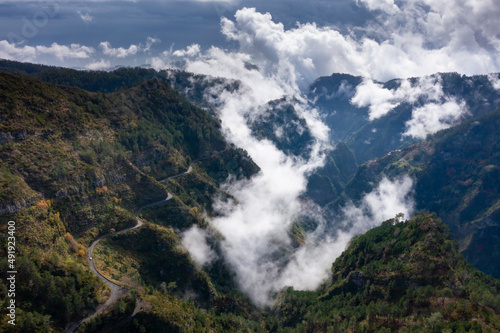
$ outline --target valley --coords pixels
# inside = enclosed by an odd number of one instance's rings
[[[454,73],[380,83],[341,73],[319,79],[307,90],[307,101],[288,96],[265,103],[239,119],[241,135],[227,124],[229,96],[243,103],[244,82],[171,70],[123,68],[108,72],[84,71],[0,60],[0,160],[0,212],[3,219],[17,221],[19,273],[18,299],[23,300],[15,327],[6,325],[6,315],[1,322],[6,332],[46,331],[61,332],[326,332],[330,331],[389,332],[472,331],[494,332],[500,330],[499,276],[499,158],[500,94],[487,76],[463,76]],[[438,128],[424,135],[414,131],[431,128],[428,122],[413,128],[420,111],[438,104],[461,105],[468,111],[438,119]],[[373,85],[392,94],[384,101],[393,107],[374,110],[354,98]],[[6,294],[5,280],[0,281],[0,293]],[[327,125],[327,130],[319,125],[319,118]],[[318,118],[310,117],[311,108]]]

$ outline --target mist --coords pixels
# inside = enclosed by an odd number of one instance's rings
[[[195,44],[183,49],[166,52],[163,56],[152,59],[157,68],[172,66],[171,60],[182,54],[184,62],[183,69],[189,72],[238,80],[242,83],[239,89],[230,92],[217,85],[206,92],[206,99],[217,106],[217,113],[221,121],[223,132],[228,141],[246,150],[262,171],[249,180],[237,181],[229,179],[221,188],[234,197],[236,201],[216,200],[214,207],[218,215],[209,222],[224,238],[221,245],[225,261],[236,274],[237,283],[241,291],[246,293],[257,306],[272,305],[273,295],[288,286],[303,290],[313,290],[329,276],[332,263],[345,249],[352,236],[365,231],[402,212],[408,215],[412,213],[412,203],[407,197],[411,190],[411,180],[383,180],[374,191],[366,195],[360,206],[345,206],[343,221],[327,221],[318,207],[302,197],[306,189],[308,175],[325,164],[325,154],[334,147],[329,140],[329,130],[300,89],[310,83],[315,74],[309,72],[311,62],[281,49],[274,43],[282,38],[277,34],[272,43],[256,40],[255,36],[269,36],[273,32],[264,29],[269,28],[283,32],[283,26],[270,22],[271,16],[257,13],[252,9],[244,9],[236,14],[237,24],[227,19],[221,19],[222,32],[227,36],[240,42],[240,51],[228,51],[213,47],[204,52]],[[272,112],[272,108],[266,108],[267,102],[283,98],[292,104],[298,116],[304,120],[313,138],[308,156],[287,155],[269,140],[255,138],[250,127],[252,119],[256,119],[264,112]],[[303,215],[314,218],[318,225],[316,229],[307,233],[303,245],[294,249],[290,235],[292,226]],[[195,227],[185,235],[196,235],[197,242],[185,237],[184,245],[200,263],[207,264],[206,258],[199,258],[205,244],[200,239],[200,229]],[[329,228],[333,222],[346,226],[342,231]],[[256,29],[253,36],[248,36],[248,30]],[[312,26],[297,28],[309,30],[316,28]]]
[[[487,73],[499,68],[498,57],[500,46],[486,34],[499,29],[491,25],[482,27],[477,23],[490,15],[473,1],[461,1],[475,10],[471,16],[458,4],[450,12],[439,3],[432,1],[413,1],[397,5],[390,0],[383,3],[363,0],[357,3],[376,13],[376,19],[346,34],[330,26],[318,26],[315,22],[299,23],[294,27],[287,28],[268,13],[261,13],[252,8],[238,10],[233,18],[221,18],[221,33],[230,41],[237,42],[240,49],[229,51],[213,46],[204,51],[197,43],[183,49],[166,51],[150,60],[154,68],[167,68],[182,56],[184,71],[241,81],[240,89],[231,92],[216,86],[206,96],[217,108],[224,134],[228,141],[244,149],[261,168],[261,172],[249,180],[239,181],[228,180],[222,187],[238,202],[216,200],[214,207],[219,214],[209,222],[224,238],[221,245],[225,261],[235,273],[239,288],[258,306],[269,306],[277,292],[288,286],[303,290],[315,289],[329,276],[331,264],[345,249],[352,236],[362,233],[401,213],[410,218],[414,209],[412,180],[408,177],[382,180],[356,204],[350,203],[344,207],[339,221],[328,221],[317,206],[300,196],[305,192],[308,176],[325,164],[325,153],[335,145],[328,141],[328,128],[302,92],[319,76],[335,73],[347,73],[365,77],[363,84],[357,88],[351,100],[354,105],[369,108],[369,120],[380,118],[402,103],[417,103],[402,135],[418,138],[452,125],[466,112],[463,102],[443,96],[440,80],[428,76],[437,72],[452,71],[468,74]],[[289,156],[269,140],[253,137],[249,122],[263,112],[272,112],[272,108],[265,108],[267,102],[287,97],[314,137],[307,157]],[[316,229],[308,232],[302,245],[297,248],[293,247],[290,231],[294,223],[303,215],[312,216],[318,224]],[[403,78],[397,89],[386,89],[376,82],[394,78]],[[197,241],[184,244],[195,256],[203,242]],[[403,79],[413,76],[422,76],[416,83]],[[340,229],[332,230],[331,225],[340,225]],[[462,19],[460,27],[453,18]],[[200,230],[195,231],[196,237],[200,238]]]
[[[409,79],[398,80],[399,87],[392,89],[388,89],[368,78],[364,79],[363,83],[357,87],[354,96],[350,99],[351,104],[360,107],[369,107],[368,119],[372,121],[388,114],[403,102],[412,105],[412,112],[411,119],[406,122],[406,129],[402,136],[410,136],[419,139],[424,139],[427,135],[452,126],[458,123],[468,112],[465,101],[459,100],[455,97],[445,95],[442,86],[442,80],[440,76],[424,76],[419,78],[412,83]],[[493,86],[496,84],[492,81]]]

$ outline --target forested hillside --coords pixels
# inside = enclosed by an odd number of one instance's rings
[[[190,104],[167,84],[153,79],[133,88],[110,94],[93,93],[75,88],[54,86],[29,78],[0,73],[0,107],[1,113],[0,136],[1,176],[0,211],[4,220],[16,221],[18,261],[18,299],[24,300],[19,308],[16,330],[23,331],[46,327],[61,330],[71,321],[75,321],[91,311],[107,297],[105,288],[89,271],[86,259],[86,248],[97,236],[135,224],[134,213],[139,206],[165,199],[167,192],[175,193],[176,199],[172,207],[186,223],[203,225],[203,217],[195,211],[211,211],[211,199],[218,190],[218,186],[230,173],[236,177],[248,177],[260,170],[244,152],[228,145],[220,134],[218,121],[204,111]],[[157,182],[167,176],[186,170],[190,162],[201,158],[210,158],[193,166],[195,170],[188,175],[189,187],[175,180],[162,183]],[[180,237],[171,233],[167,239],[159,237],[158,242],[162,247],[175,249]],[[185,256],[186,269],[196,272],[194,264]],[[2,237],[2,258],[6,249],[6,239]],[[6,293],[6,281],[2,280],[2,293]],[[6,232],[6,224],[2,224],[2,233]],[[6,271],[6,262],[2,261],[2,269]],[[138,231],[139,235],[146,233],[146,229]]]
[[[352,239],[350,245],[332,266],[332,278],[316,292],[296,291],[290,288],[279,295],[269,318],[269,331],[274,332],[444,332],[495,332],[500,330],[499,282],[469,266],[458,251],[456,243],[447,239],[446,234],[447,227],[436,216],[418,213],[411,221],[400,222],[397,218],[385,222],[380,226]]]
[[[452,237],[457,240],[468,261],[478,268],[498,278],[500,274],[498,263],[500,259],[500,245],[498,238],[500,234],[499,203],[500,137],[497,129],[500,125],[500,109],[489,114],[475,118],[453,128],[439,132],[425,141],[402,150],[393,152],[380,159],[362,165],[350,183],[345,187],[345,196],[336,203],[342,205],[345,199],[359,200],[364,192],[370,192],[373,183],[385,176],[392,178],[406,174],[412,175],[415,183],[415,197],[417,208],[436,212],[450,228]]]
[[[326,154],[325,165],[310,174],[301,201],[314,201],[329,219],[350,200],[356,202],[385,176],[392,178],[408,173],[415,181],[415,198],[418,208],[438,212],[437,216],[420,213],[405,223],[398,217],[354,239],[332,266],[331,278],[317,291],[282,290],[271,306],[258,308],[240,291],[235,276],[224,258],[220,235],[206,220],[215,215],[215,198],[237,201],[220,187],[229,177],[244,180],[258,174],[260,170],[245,151],[225,142],[214,104],[207,103],[206,93],[216,84],[229,91],[240,88],[237,81],[203,77],[181,72],[125,68],[110,72],[89,72],[5,61],[0,61],[0,194],[0,213],[3,221],[16,221],[17,259],[17,326],[6,325],[7,281],[0,280],[1,327],[7,332],[61,332],[92,313],[110,297],[110,290],[89,270],[88,247],[96,238],[137,224],[136,212],[144,222],[142,227],[102,239],[93,252],[95,266],[110,280],[129,291],[110,308],[77,327],[76,332],[285,332],[441,332],[494,332],[500,330],[499,281],[469,266],[459,251],[463,251],[468,261],[485,272],[498,276],[496,261],[500,261],[498,242],[499,141],[500,109],[438,133],[424,141],[358,166],[356,149],[344,142],[336,142]],[[269,102],[270,116],[249,120],[254,136],[272,141],[289,155],[299,158],[309,155],[313,138],[300,114],[287,99]],[[199,265],[183,245],[180,234],[194,226],[207,231],[209,247],[215,257],[210,264]],[[316,223],[313,217],[301,217],[292,225],[290,250],[304,246],[307,227]],[[0,236],[0,257],[6,258],[7,239]],[[364,117],[361,113],[345,130],[352,131]],[[141,210],[146,205],[163,201],[171,194],[173,199]],[[7,235],[7,225],[1,222],[1,235]],[[359,79],[341,76],[353,85]],[[0,262],[2,271],[8,271],[5,261]]]

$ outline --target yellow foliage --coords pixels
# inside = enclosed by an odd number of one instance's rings
[[[117,204],[121,204],[122,199],[121,198],[113,197],[114,202]]]
[[[51,206],[51,204],[50,200],[41,200],[37,205],[38,207],[43,208],[47,208]]]
[[[85,246],[82,245],[77,242],[70,233],[67,232],[64,236],[65,239],[69,242],[69,246],[71,250],[79,256],[80,256],[84,257],[86,253],[86,249]]]
[[[103,194],[107,193],[108,191],[108,190],[107,186],[103,186],[102,188],[96,188],[96,193],[100,195]]]
[[[197,213],[198,212],[198,208],[196,207],[192,207],[191,210],[193,213]]]

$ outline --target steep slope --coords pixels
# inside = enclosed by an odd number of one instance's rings
[[[0,213],[3,219],[16,221],[18,242],[18,301],[18,325],[8,329],[20,332],[42,330],[62,331],[69,324],[93,312],[110,295],[104,285],[91,274],[86,263],[86,247],[99,235],[134,225],[136,208],[164,199],[170,191],[175,197],[164,205],[141,211],[144,227],[103,241],[96,249],[99,269],[112,279],[132,291],[132,296],[119,300],[114,308],[80,327],[80,331],[153,332],[209,332],[366,330],[371,331],[412,327],[416,330],[498,330],[498,282],[472,269],[464,263],[454,244],[443,237],[444,226],[433,216],[418,216],[410,223],[394,225],[390,220],[381,228],[353,240],[350,249],[334,264],[333,277],[319,292],[285,291],[271,313],[255,308],[239,291],[217,245],[221,235],[209,229],[209,245],[219,256],[209,267],[196,265],[182,246],[179,234],[194,225],[207,229],[204,213],[211,214],[214,194],[232,199],[218,187],[230,175],[237,178],[249,177],[260,170],[244,152],[227,144],[220,133],[218,120],[206,111],[191,104],[167,83],[172,81],[190,98],[203,104],[215,81],[185,73],[155,72],[139,69],[123,69],[111,73],[75,71],[25,64],[21,77],[0,72]],[[351,182],[357,164],[351,148],[341,142],[330,153],[324,168],[311,175],[306,195],[322,206],[340,205],[347,198],[357,199],[384,175],[393,177],[410,172],[417,181],[417,201],[424,209],[427,202],[440,213],[452,228],[453,237],[459,238],[461,229],[471,237],[463,240],[470,257],[488,264],[487,250],[495,261],[498,250],[497,196],[498,140],[494,129],[499,125],[497,112],[436,135],[433,139],[362,166]],[[293,156],[307,155],[311,137],[307,131],[298,133],[304,124],[296,111],[280,101],[269,103],[278,114],[257,120],[255,133],[276,143]],[[293,246],[301,246],[308,222],[293,225]],[[30,76],[35,75],[46,81],[88,88],[94,92],[42,83]],[[165,177],[185,171],[192,161],[197,161],[189,175],[161,182]],[[4,278],[0,283],[1,305],[5,312],[7,287]],[[237,89],[238,83],[222,81],[222,89]],[[5,257],[6,239],[1,237],[0,256]],[[130,320],[136,298],[141,310]],[[349,131],[366,117],[361,114]],[[2,223],[1,234],[6,235],[6,226]],[[2,328],[7,319],[2,313]],[[344,197],[339,198],[345,185]]]
[[[380,226],[354,238],[348,247],[332,266],[332,278],[317,292],[295,291],[291,288],[279,295],[268,321],[268,327],[270,332],[408,332],[441,332],[446,331],[461,332],[466,331],[491,332],[500,330],[500,306],[499,293],[500,283],[468,265],[458,251],[456,243],[446,239],[446,226],[434,215],[417,214],[412,220],[400,223],[397,219],[386,221]]]
[[[86,246],[99,235],[135,224],[134,213],[139,206],[164,199],[169,191],[175,194],[177,215],[188,223],[204,225],[203,218],[196,210],[211,212],[211,197],[230,173],[235,177],[248,177],[259,170],[245,152],[227,144],[220,133],[218,121],[203,110],[190,104],[165,82],[151,80],[131,89],[110,94],[92,93],[75,88],[55,86],[24,77],[0,73],[0,157],[2,161],[0,169],[0,212],[4,221],[16,221],[18,283],[16,296],[19,301],[17,326],[4,326],[7,317],[2,315],[2,327],[8,327],[14,331],[26,331],[44,328],[60,331],[72,321],[76,321],[93,311],[98,304],[104,302],[107,296],[105,287],[91,274],[86,262]],[[176,180],[170,180],[162,184],[158,180],[187,169],[189,161],[208,158],[189,174],[189,185],[183,186]],[[165,231],[155,231],[158,236],[156,246],[175,249],[180,238],[174,233],[165,238]],[[182,265],[179,274],[185,271],[197,277],[198,267],[184,254],[178,258]],[[3,310],[8,300],[6,282],[3,278],[0,288]],[[6,256],[7,239],[2,237],[1,256]],[[148,269],[153,278],[160,268],[152,266]],[[5,236],[7,225],[2,222],[1,232]],[[139,237],[147,236],[147,228],[139,232]],[[2,268],[8,271],[3,260]]]
[[[478,268],[496,277],[500,277],[500,244],[498,240],[500,236],[500,192],[500,138],[498,130],[500,123],[500,109],[489,114],[467,121],[456,127],[442,131],[423,142],[402,150],[393,152],[384,157],[361,166],[352,180],[345,188],[345,197],[357,201],[362,194],[370,191],[372,186],[385,175],[392,178],[405,174],[412,175],[415,183],[415,197],[417,208],[437,212],[451,229],[452,238],[457,240],[468,261]]]

